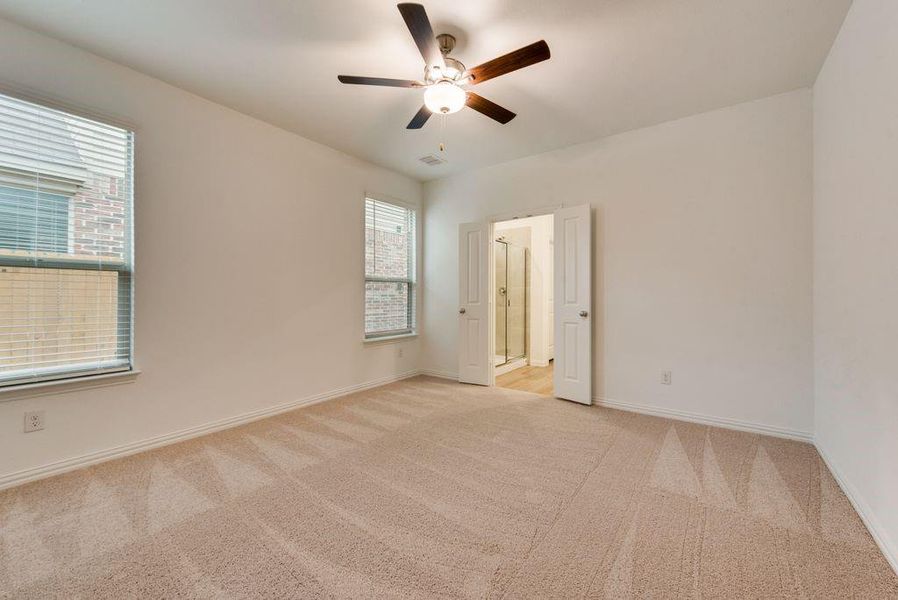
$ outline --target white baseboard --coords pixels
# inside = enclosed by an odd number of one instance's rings
[[[816,449],[836,481],[849,500],[886,559],[898,576],[898,545],[890,537],[878,520],[872,510],[855,488],[844,476],[842,472],[832,460],[825,449],[819,442],[815,442]]]
[[[301,399],[223,419],[146,439],[23,470],[0,476],[0,490],[115,459],[241,425],[292,410],[402,380],[422,374],[420,369],[408,372],[309,396]]]
[[[502,365],[497,365],[493,367],[495,376],[498,376],[526,366],[529,363],[525,357],[521,357],[512,360]]]
[[[430,376],[445,379],[458,381],[458,374],[449,372],[436,370],[432,369],[421,369],[417,374]]]
[[[551,361],[538,361],[531,359],[530,362],[530,366],[539,367],[545,367],[549,366],[550,362]]]
[[[237,426],[302,407],[329,400],[420,375],[424,375],[457,381],[458,374],[430,369],[420,369],[310,396],[294,401],[131,443],[0,476],[0,490],[167,445]],[[641,405],[595,397],[594,402],[600,406],[656,416],[814,443],[813,435],[806,432],[664,408]],[[862,497],[843,475],[822,446],[815,443],[818,452],[860,517],[892,568],[898,575],[898,546],[889,536]]]
[[[637,404],[602,398],[594,398],[594,403],[600,406],[655,416],[708,425],[806,442],[813,443],[813,434],[809,432],[784,428],[727,418],[713,416],[667,408]]]

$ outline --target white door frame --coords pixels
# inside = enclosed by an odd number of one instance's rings
[[[488,350],[489,354],[490,374],[489,386],[495,386],[496,371],[495,358],[495,334],[496,328],[495,283],[496,277],[495,266],[494,243],[496,232],[495,227],[496,223],[538,216],[553,215],[556,210],[563,207],[563,205],[553,205],[527,210],[520,210],[492,215],[487,218],[489,226],[489,238],[490,242],[488,255],[489,291],[489,312],[488,323],[490,338]]]

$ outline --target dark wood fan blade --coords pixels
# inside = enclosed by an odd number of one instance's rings
[[[385,78],[357,76],[338,75],[338,80],[345,84],[370,85],[409,88],[422,87],[422,84],[416,81]]]
[[[431,67],[438,66],[442,70],[446,69],[442,54],[423,5],[412,3],[401,3],[397,6],[419,50],[427,65]]]
[[[497,121],[502,124],[506,124],[516,116],[516,114],[484,98],[473,92],[468,91],[467,94],[466,105],[471,108]]]
[[[422,128],[432,114],[430,110],[426,106],[422,106],[407,126],[407,129],[418,129]]]
[[[542,40],[504,55],[470,69],[469,73],[472,77],[471,83],[476,84],[540,62],[550,58],[550,51],[546,42]]]

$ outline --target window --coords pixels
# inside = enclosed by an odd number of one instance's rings
[[[415,248],[416,218],[415,211],[392,203],[366,198],[365,207],[365,339],[373,339],[415,333]]]
[[[132,360],[132,206],[133,132],[0,94],[0,386],[131,369]]]
[[[0,186],[0,251],[9,250],[13,251],[38,246],[56,253],[66,253],[68,248],[69,198],[65,195],[40,192],[34,189],[27,189]]]

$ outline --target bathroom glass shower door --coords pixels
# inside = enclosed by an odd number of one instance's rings
[[[506,364],[510,361],[526,356],[527,322],[527,249],[499,238],[494,245],[496,282],[495,289],[496,325],[495,346],[496,350],[495,365],[500,366]]]

